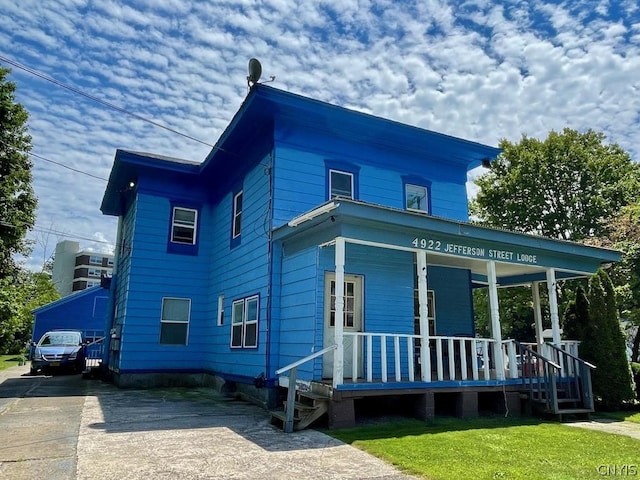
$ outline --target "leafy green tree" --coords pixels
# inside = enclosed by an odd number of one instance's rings
[[[481,223],[510,230],[575,241],[606,233],[608,220],[622,207],[637,199],[640,185],[640,166],[632,161],[628,153],[615,144],[605,144],[605,136],[592,130],[582,133],[566,128],[560,133],[553,131],[543,141],[523,135],[519,143],[512,143],[504,139],[500,143],[502,151],[487,173],[479,177],[475,182],[480,188],[478,195],[470,205],[471,212]]]
[[[17,268],[13,256],[18,253],[27,253],[29,249],[25,237],[34,224],[37,201],[32,188],[31,163],[28,154],[31,148],[31,138],[28,132],[27,122],[28,114],[22,105],[15,101],[16,84],[7,80],[8,69],[0,67],[0,281],[16,273]]]
[[[33,323],[33,310],[56,300],[60,297],[54,286],[51,277],[46,273],[31,273],[22,271],[14,276],[14,281],[0,280],[0,354],[14,354],[20,352],[31,338]]]
[[[623,402],[633,399],[634,395],[630,366],[626,354],[626,343],[620,325],[613,286],[609,276],[604,270],[600,269],[590,278],[588,298],[589,302],[588,319],[578,322],[585,326],[580,346],[580,357],[594,364],[597,368],[592,371],[593,388],[594,394],[600,401],[605,408],[619,408]]]
[[[498,289],[498,295],[499,311],[501,327],[501,338],[512,338],[521,342],[535,342],[535,331],[531,289],[527,287],[514,287],[507,289]],[[476,326],[476,333],[483,337],[490,337],[490,320],[488,294],[486,289],[476,289],[473,293],[474,311]]]
[[[567,309],[564,316],[562,325],[564,338],[572,340],[579,340],[585,338],[585,336],[590,324],[589,309],[589,301],[582,285],[578,285],[576,292],[575,299],[569,302]]]

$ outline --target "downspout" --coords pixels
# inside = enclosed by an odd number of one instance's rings
[[[266,357],[265,366],[265,375],[268,385],[271,374],[271,361],[270,357],[271,353],[272,331],[272,309],[273,277],[273,242],[272,238],[273,222],[273,187],[274,155],[273,146],[270,155],[270,164],[268,168],[269,182],[269,203],[267,211],[268,219],[268,236],[267,269],[268,267],[267,276],[268,281],[267,290],[267,303],[266,307],[267,317],[266,319],[267,337],[265,352]]]

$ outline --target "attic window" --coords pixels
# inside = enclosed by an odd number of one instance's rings
[[[195,244],[197,220],[197,210],[178,207],[174,207],[173,210],[171,242],[191,245]]]
[[[428,192],[426,187],[418,185],[406,184],[405,187],[405,206],[407,210],[428,213]]]
[[[232,238],[234,239],[238,238],[241,234],[241,222],[243,206],[242,207],[243,196],[243,192],[241,191],[234,195],[233,202],[233,208],[232,231]]]
[[[347,197],[353,199],[354,197],[354,177],[352,173],[330,169],[329,172],[329,181],[330,199],[339,196]]]

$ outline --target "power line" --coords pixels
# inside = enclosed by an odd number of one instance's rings
[[[54,161],[33,153],[27,151],[28,155],[29,155],[42,160],[62,167],[75,172],[97,179],[105,181],[108,181],[108,179],[94,175],[90,173],[68,166],[59,162]]]
[[[108,179],[94,175],[90,173],[71,167],[60,162],[54,161],[39,155],[26,150],[18,149],[5,143],[0,141],[0,143],[6,148],[12,148],[16,151],[39,159],[62,167],[67,169],[99,180],[108,181]]]
[[[118,106],[112,103],[108,102],[62,82],[34,69],[0,55],[0,60],[22,70],[65,89],[77,94],[122,113],[129,115],[133,117],[191,140],[210,147],[214,147],[214,145],[203,141],[174,129],[161,124]]]

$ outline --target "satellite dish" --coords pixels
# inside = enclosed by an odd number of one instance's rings
[[[251,58],[249,61],[248,68],[249,75],[247,77],[248,85],[250,86],[257,83],[261,77],[262,71],[262,67],[259,61],[255,58]]]

